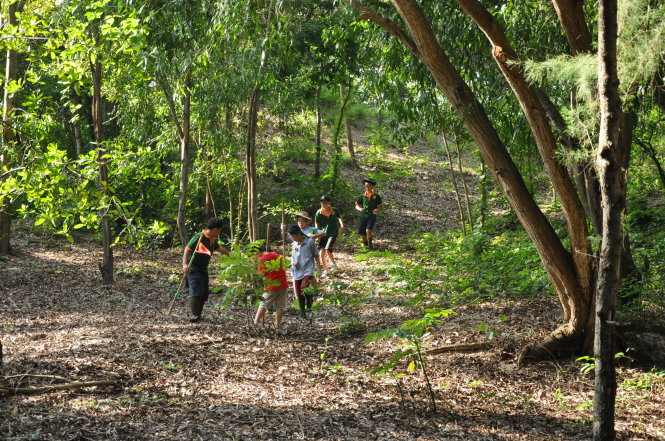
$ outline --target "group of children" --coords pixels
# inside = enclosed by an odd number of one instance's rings
[[[306,292],[307,286],[317,283],[315,268],[319,266],[322,270],[321,277],[325,277],[334,272],[337,268],[333,252],[336,240],[344,228],[344,222],[338,210],[332,206],[332,199],[325,194],[319,200],[321,207],[314,216],[314,226],[310,225],[312,219],[306,211],[300,211],[295,214],[296,225],[288,227],[283,223],[281,227],[292,247],[291,266],[290,270],[293,283],[293,290],[298,302],[301,316],[305,318],[313,303],[313,294]],[[201,311],[209,293],[207,268],[213,250],[228,255],[228,251],[219,245],[216,239],[220,234],[222,222],[217,219],[210,219],[205,230],[195,235],[186,246],[183,255],[183,270],[189,282],[191,315],[190,322],[198,322],[201,318]],[[264,276],[264,291],[261,303],[254,319],[255,326],[265,318],[266,310],[275,310],[275,327],[279,330],[288,301],[288,285],[284,260],[278,253],[268,250],[264,247],[254,256],[258,261],[258,272]],[[382,198],[374,192],[375,181],[366,178],[363,182],[365,193],[356,200],[355,207],[359,214],[360,222],[358,231],[363,248],[372,249],[372,234],[379,211],[383,206]]]

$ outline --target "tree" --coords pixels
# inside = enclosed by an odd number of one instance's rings
[[[594,345],[595,365],[595,385],[593,435],[595,441],[611,441],[615,439],[614,420],[614,413],[617,383],[614,362],[613,327],[610,322],[614,320],[616,302],[620,277],[621,253],[623,241],[622,232],[623,216],[626,204],[626,185],[627,159],[630,154],[629,145],[620,142],[622,119],[626,118],[621,106],[618,86],[619,82],[617,64],[617,0],[601,0],[599,4],[598,33],[598,86],[600,101],[600,121],[599,142],[596,159],[596,167],[600,182],[603,229],[598,276],[595,298],[595,313],[596,317]]]
[[[16,140],[12,123],[12,118],[15,105],[15,98],[13,92],[17,78],[17,70],[18,56],[17,51],[11,47],[7,49],[3,107],[2,128],[2,151],[0,154],[0,172],[4,172],[0,180],[6,180],[5,170],[10,167],[10,152],[13,148]],[[11,211],[12,209],[10,197],[0,198],[0,255],[7,255],[10,251],[11,226],[12,218]],[[8,23],[10,27],[17,27],[17,20],[16,16],[19,6],[19,1],[10,1],[7,7]]]

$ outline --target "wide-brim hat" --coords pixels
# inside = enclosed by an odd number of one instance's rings
[[[368,183],[374,186],[376,185],[376,182],[371,179],[367,178],[362,180],[363,183]]]
[[[311,220],[311,218],[308,214],[308,213],[304,211],[300,211],[295,214],[295,217],[300,217],[304,218],[308,220]]]

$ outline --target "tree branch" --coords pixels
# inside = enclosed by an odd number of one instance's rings
[[[345,0],[345,2],[359,13],[358,20],[371,20],[383,28],[402,42],[409,51],[418,58],[421,58],[420,54],[415,44],[405,31],[401,29],[398,25],[391,20],[382,16],[355,0]]]

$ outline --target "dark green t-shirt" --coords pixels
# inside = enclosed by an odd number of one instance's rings
[[[376,218],[376,216],[373,212],[377,207],[383,204],[382,201],[381,196],[376,193],[374,193],[369,200],[364,194],[357,199],[356,204],[362,208],[360,215],[361,218]]]
[[[322,214],[320,209],[315,213],[314,221],[318,228],[324,231],[328,237],[333,236],[338,236],[339,232],[339,219],[341,216],[338,210],[333,207],[332,212],[330,216],[326,216]]]
[[[207,272],[212,253],[220,248],[220,246],[216,239],[211,239],[201,232],[199,232],[193,236],[187,244],[186,248],[194,253],[193,260],[190,255],[191,263],[189,268],[206,272]],[[200,245],[199,242],[199,238],[201,238]],[[195,250],[198,244],[199,248]]]

